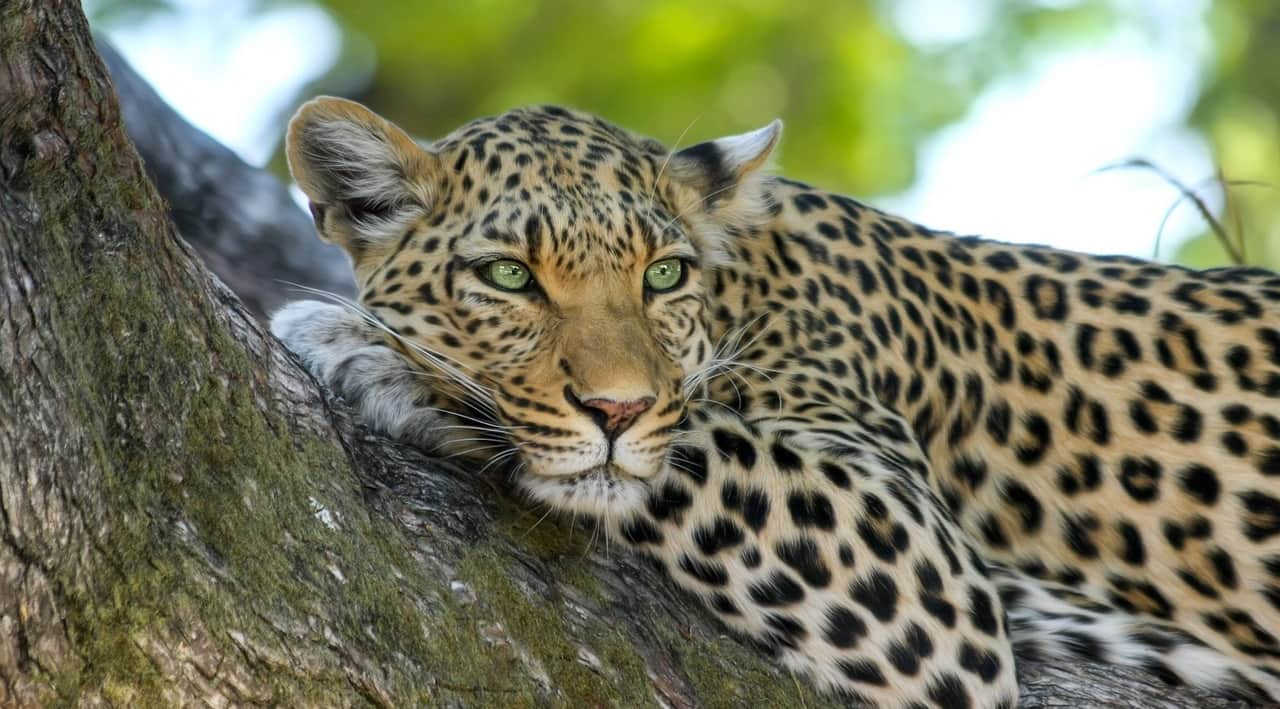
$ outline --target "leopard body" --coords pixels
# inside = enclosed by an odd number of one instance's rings
[[[1259,701],[1280,699],[1280,371],[1280,275],[1259,269],[1190,270],[1131,258],[1094,256],[941,233],[766,171],[780,125],[672,152],[593,116],[553,107],[520,109],[476,121],[424,147],[360,105],[320,98],[301,109],[291,126],[288,157],[323,236],[348,248],[361,288],[359,303],[298,302],[277,313],[272,328],[320,379],[350,401],[371,426],[430,450],[511,468],[519,488],[535,501],[597,520],[614,539],[660,561],[677,583],[698,596],[730,627],[828,690],[876,706],[1014,706],[1016,658],[1088,660],[1138,667],[1170,683],[1194,685]],[[499,260],[526,268],[529,285],[511,290],[486,279]],[[679,260],[682,280],[673,288],[650,288],[647,267]]]

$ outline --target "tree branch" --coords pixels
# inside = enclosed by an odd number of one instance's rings
[[[471,475],[364,432],[322,392],[180,239],[131,146],[78,4],[61,0],[8,0],[0,15],[0,704],[176,704],[194,701],[334,705],[515,705],[824,706],[830,703],[725,635],[714,621],[646,564],[589,544],[587,534],[512,503],[498,481]],[[279,230],[268,215],[286,211],[284,189],[258,190],[264,207],[246,215],[234,193],[264,180],[149,106],[142,135],[195,143],[145,150],[189,236],[209,226],[218,250],[230,260]],[[1223,707],[1092,667],[1053,668],[1027,664],[1025,706],[1125,703]],[[189,183],[214,188],[172,189],[187,168],[168,159],[214,161]]]
[[[184,239],[195,248],[202,260],[228,285],[260,320],[299,295],[294,283],[350,297],[356,293],[350,263],[340,248],[318,241],[311,219],[292,201],[286,188],[270,174],[244,163],[238,156],[183,119],[146,83],[104,38],[96,38],[97,49],[112,75],[127,133],[142,157],[149,177],[169,206],[169,216]]]

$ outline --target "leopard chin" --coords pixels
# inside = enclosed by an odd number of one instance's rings
[[[644,507],[650,495],[649,479],[642,479],[629,475],[616,466],[610,464],[591,468],[576,475],[566,476],[545,476],[526,472],[519,475],[516,482],[519,489],[535,501],[549,506],[558,511],[604,519],[614,518],[634,512]]]

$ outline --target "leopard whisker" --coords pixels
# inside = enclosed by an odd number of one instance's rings
[[[705,398],[695,398],[690,400],[686,403],[695,403],[710,404],[718,406],[722,408],[736,416],[738,412],[728,405],[713,399]]]
[[[665,158],[655,176],[648,195],[647,200],[650,210],[652,211],[657,190],[663,176],[672,158],[678,150],[681,143],[689,131],[705,114],[700,114],[693,118],[677,138],[671,149],[667,151]]]
[[[547,509],[538,519],[534,524],[521,535],[520,540],[522,541],[528,537],[539,525],[551,515],[554,510],[553,506],[546,504]]]
[[[513,448],[501,452],[491,457],[479,470],[477,474],[482,475],[488,471],[493,466],[509,459],[514,456],[518,455],[519,450]]]
[[[476,371],[465,364],[452,360],[446,356],[428,349],[405,338],[374,315],[355,302],[343,296],[326,291],[295,283],[289,284],[304,292],[320,296],[346,308],[363,319],[372,326],[388,335],[404,346],[425,359],[430,364],[452,377],[453,381],[477,397],[482,405],[493,407],[494,392],[480,385],[456,367]]]
[[[474,453],[488,449],[497,448],[501,447],[500,445],[496,444],[477,446],[458,452],[451,454],[458,457],[466,457]]]
[[[491,421],[487,421],[448,410],[435,407],[421,406],[422,410],[430,411],[456,417],[482,425],[493,427],[497,430],[501,430],[505,432],[509,431],[526,429],[529,426],[519,425],[509,425]]]

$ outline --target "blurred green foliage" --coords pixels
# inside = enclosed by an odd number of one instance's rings
[[[1191,120],[1209,141],[1223,177],[1229,182],[1240,180],[1250,183],[1227,187],[1229,208],[1222,220],[1225,229],[1243,243],[1246,262],[1280,270],[1280,3],[1275,0],[1217,0],[1211,8],[1210,23],[1217,50]],[[1184,243],[1175,260],[1192,265],[1215,265],[1228,263],[1227,251],[1213,232],[1208,232]]]
[[[904,189],[912,182],[916,148],[928,134],[961,116],[971,99],[1003,62],[998,55],[951,63],[946,51],[928,53],[908,45],[890,26],[874,4],[847,0],[744,0],[713,2],[600,0],[482,1],[469,3],[405,2],[386,12],[370,13],[367,0],[322,0],[343,25],[371,39],[380,59],[371,84],[358,96],[428,136],[476,116],[531,102],[563,103],[596,112],[633,129],[673,143],[683,135],[686,142],[753,128],[781,115],[794,127],[787,135],[783,165],[802,168],[807,179],[862,194]],[[1026,3],[1007,3],[1023,11],[1002,13],[1000,25],[1024,25],[1026,31],[1010,32],[1003,26],[990,30],[1030,43],[1047,14],[1061,17],[1055,24],[1066,29],[1096,5],[1063,10],[1025,9]]]
[[[958,41],[911,44],[892,20],[896,0],[721,0],[702,2],[667,0],[474,0],[468,3],[419,0],[246,0],[263,9],[286,4],[315,4],[329,12],[343,30],[342,60],[304,94],[337,93],[365,102],[418,136],[438,136],[474,117],[526,103],[560,103],[596,112],[618,123],[669,143],[687,144],[725,133],[756,127],[779,115],[790,124],[781,161],[784,172],[833,189],[865,196],[901,191],[911,184],[923,140],[961,117],[985,86],[1024,67],[1030,56],[1064,46],[1085,47],[1121,24],[1139,33],[1156,31],[1160,0],[982,0],[988,22]],[[1208,29],[1214,50],[1192,118],[1192,126],[1206,136],[1224,176],[1280,186],[1280,3],[1275,0],[1213,0]],[[1223,223],[1242,225],[1249,262],[1280,267],[1280,191],[1266,186],[1232,188],[1233,215]],[[94,21],[110,24],[176,0],[100,0],[93,7]],[[1200,266],[1226,264],[1226,252],[1207,234],[1183,245],[1176,258]],[[1208,197],[1215,186],[1200,184]]]

